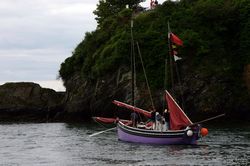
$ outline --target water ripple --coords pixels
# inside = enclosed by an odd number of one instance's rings
[[[46,123],[42,124],[4,124],[0,125],[0,137],[1,141],[0,148],[0,166],[3,165],[31,165],[59,165],[92,165],[97,166],[122,165],[157,165],[161,166],[166,165],[250,165],[250,125],[242,127],[211,127],[209,136],[201,140],[199,144],[195,146],[177,146],[173,145],[169,146],[156,146],[121,142],[117,140],[116,133],[112,131],[93,137],[88,137],[91,134],[99,131],[103,129],[94,124],[76,124],[54,123]]]

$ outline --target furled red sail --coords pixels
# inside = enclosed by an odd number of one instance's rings
[[[147,111],[131,105],[118,101],[114,100],[113,103],[118,106],[121,107],[123,107],[129,109],[138,113],[140,113],[149,118],[151,117],[151,113]]]
[[[118,120],[114,118],[110,118],[98,117],[93,117],[94,120],[98,122],[105,123],[114,123]]]
[[[170,92],[166,91],[166,95],[165,95],[168,106],[168,108],[170,112],[170,129],[173,130],[180,130],[187,127],[188,126],[192,124],[192,122],[191,121],[179,106],[173,98],[169,93]]]
[[[110,124],[115,123],[118,121],[120,121],[126,124],[127,123],[131,123],[131,121],[129,120],[119,119],[115,118],[111,118],[97,117],[93,117],[94,120],[98,122]]]

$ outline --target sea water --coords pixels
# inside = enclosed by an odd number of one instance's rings
[[[128,165],[250,165],[250,124],[225,125],[223,126],[215,124],[209,127],[209,135],[201,140],[198,145],[193,146],[187,145],[174,145],[168,146],[139,144],[122,142],[118,140],[115,131],[111,131],[92,137],[88,136],[94,133],[106,129],[101,126],[93,123],[89,124],[46,123],[34,124],[29,123],[27,124],[0,124],[0,165],[23,165],[28,166],[45,165],[65,166],[89,165],[93,166]]]

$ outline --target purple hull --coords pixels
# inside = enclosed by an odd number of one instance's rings
[[[198,128],[193,131],[193,135],[191,136],[187,136],[187,130],[173,131],[162,132],[158,131],[139,129],[127,126],[120,122],[119,122],[117,126],[118,139],[123,141],[130,142],[138,143],[151,144],[163,144],[167,145],[176,144],[193,144],[191,145],[197,144],[197,141],[199,138]]]

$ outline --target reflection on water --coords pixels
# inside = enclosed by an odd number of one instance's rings
[[[195,146],[174,145],[168,146],[135,144],[122,142],[117,140],[116,133],[112,131],[98,135],[94,137],[89,137],[89,135],[104,129],[95,124],[76,124],[54,123],[45,123],[41,124],[4,124],[0,125],[0,138],[1,142],[0,147],[0,165],[99,165],[186,165],[250,165],[250,125],[227,126],[217,127],[211,126],[209,135],[198,143],[200,144]]]

